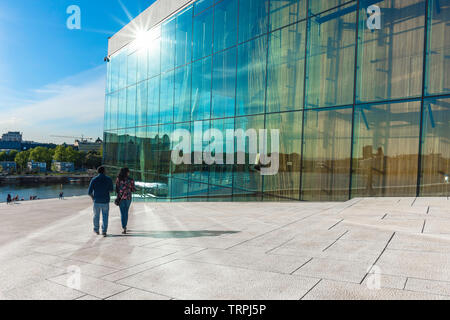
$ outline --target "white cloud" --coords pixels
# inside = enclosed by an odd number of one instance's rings
[[[4,130],[13,130],[22,131],[26,139],[45,142],[50,141],[59,143],[64,142],[72,142],[71,139],[57,139],[50,135],[74,135],[78,136],[82,134],[93,137],[102,136],[104,107],[105,83],[105,68],[101,66],[52,84],[33,90],[33,99],[24,100],[11,98],[6,104],[4,99],[2,103],[10,106],[2,109],[3,115],[0,119],[0,127]]]

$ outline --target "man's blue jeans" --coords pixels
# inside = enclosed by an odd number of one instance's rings
[[[94,220],[93,218],[94,226],[94,230],[95,232],[99,232],[100,226],[100,211],[102,214],[102,223],[103,221],[102,228],[102,233],[107,233],[108,228],[109,212],[109,203],[104,203],[106,204],[100,203],[94,203],[93,212],[94,210]]]
[[[130,205],[131,207],[132,200],[122,200],[120,203],[121,220],[123,229],[127,228],[128,220],[128,216]]]

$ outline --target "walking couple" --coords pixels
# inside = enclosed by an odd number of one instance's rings
[[[100,233],[100,214],[101,212],[103,221],[102,228],[102,234],[105,238],[107,235],[109,215],[110,194],[114,189],[112,179],[106,176],[106,168],[102,166],[97,169],[98,174],[99,175],[92,179],[89,188],[88,193],[94,201],[94,205],[93,209],[94,213],[94,217],[93,221],[94,225],[94,231],[98,236]],[[120,209],[122,226],[123,230],[122,234],[127,234],[128,216],[129,211],[132,201],[132,193],[136,191],[134,180],[129,177],[130,172],[128,168],[122,168],[117,178],[115,190],[117,194],[117,199],[115,203]]]

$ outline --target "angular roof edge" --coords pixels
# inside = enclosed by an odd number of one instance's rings
[[[158,0],[154,3],[143,12],[110,38],[108,41],[108,56],[110,56],[134,40],[136,35],[136,30],[148,30],[159,24],[190,3],[194,2],[194,0]]]

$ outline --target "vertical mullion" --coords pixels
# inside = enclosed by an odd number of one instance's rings
[[[421,101],[420,120],[420,124],[419,137],[418,160],[417,185],[416,192],[416,197],[420,197],[420,188],[422,176],[422,149],[424,128],[424,116],[425,98],[426,78],[427,80],[426,74],[427,70],[428,38],[429,16],[429,5],[431,0],[425,0],[425,14],[424,37],[423,57],[422,92]]]
[[[303,176],[304,142],[304,135],[305,127],[304,129],[305,122],[306,104],[307,98],[306,100],[307,90],[307,75],[308,77],[307,70],[308,53],[309,31],[310,24],[309,9],[309,1],[311,0],[306,0],[306,15],[305,38],[305,44],[304,67],[304,75],[303,82],[304,80],[303,97],[303,104],[301,130],[301,144],[300,153],[301,151],[300,160],[300,169],[299,180],[300,178],[299,187],[299,200],[302,200],[302,188]]]
[[[357,93],[358,69],[358,51],[359,47],[358,45],[359,41],[359,37],[360,15],[360,0],[358,0],[356,8],[356,18],[355,51],[354,76],[353,101],[352,109],[351,136],[350,162],[349,179],[349,188],[348,192],[350,193],[348,195],[349,201],[352,197],[352,189],[353,167],[354,140],[355,131],[354,133],[355,122],[355,118]]]

